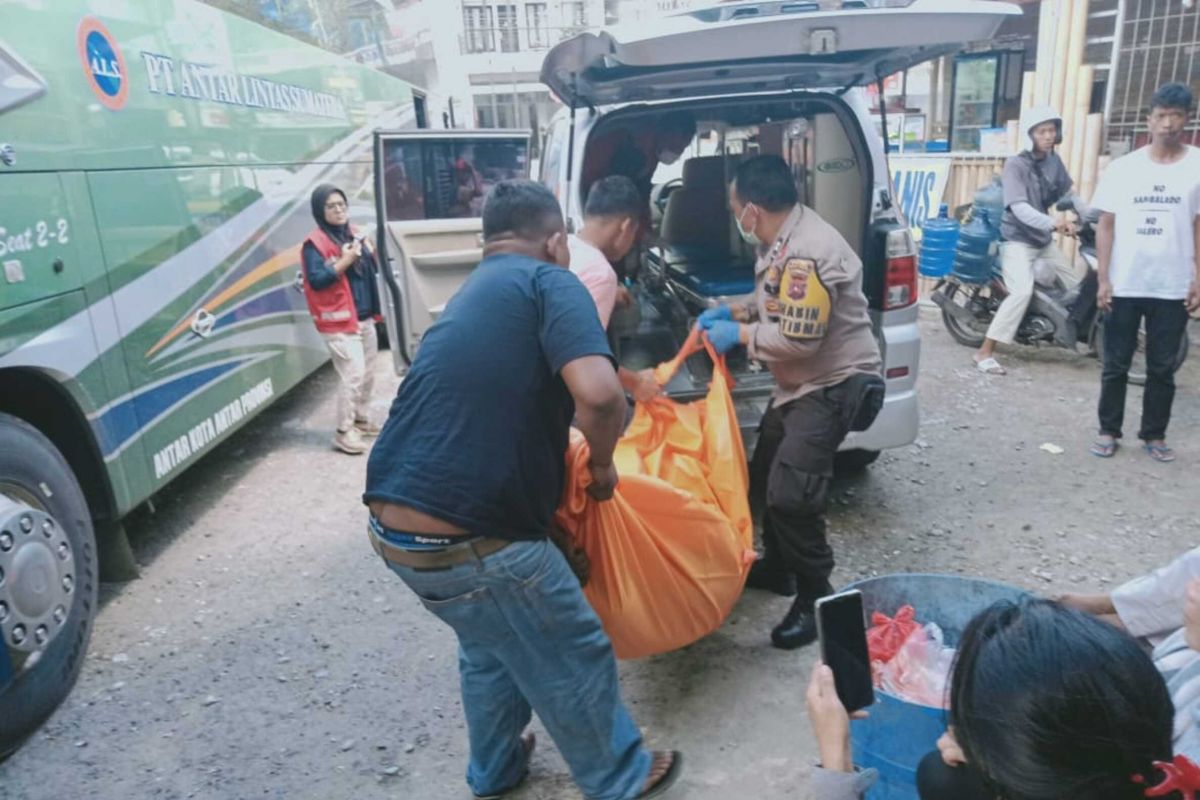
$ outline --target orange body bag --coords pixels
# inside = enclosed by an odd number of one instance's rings
[[[601,620],[619,658],[632,659],[678,649],[714,632],[726,619],[741,594],[753,558],[753,526],[748,499],[748,467],[731,394],[732,381],[724,362],[696,329],[674,360],[655,370],[659,384],[666,384],[690,354],[705,348],[714,362],[713,377],[706,399],[684,405],[663,397],[638,405],[628,429],[617,446],[614,459],[621,478],[612,501],[596,502],[585,493],[590,480],[587,445],[579,431],[573,431],[567,458],[567,488],[555,521],[590,558],[590,576],[584,592]]]

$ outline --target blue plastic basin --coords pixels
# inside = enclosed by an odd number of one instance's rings
[[[868,793],[868,800],[918,800],[915,781],[916,769],[922,758],[936,747],[936,741],[946,729],[946,714],[943,710],[908,702],[881,690],[876,690],[876,702],[870,709],[868,719],[851,723],[851,737],[855,763],[861,767],[878,769],[880,779]],[[979,612],[1000,600],[1016,600],[1027,594],[1024,590],[1001,583],[957,576],[926,574],[897,574],[862,580],[844,588],[861,590],[868,619],[875,610],[892,617],[903,604],[913,605],[920,624],[934,622],[942,628],[947,646],[956,646],[967,623]]]

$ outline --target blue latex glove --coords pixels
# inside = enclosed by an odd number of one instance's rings
[[[739,323],[727,320],[715,320],[709,326],[706,333],[709,340],[718,354],[723,355],[740,344],[741,327]]]
[[[698,324],[702,330],[710,330],[713,324],[718,321],[727,321],[732,320],[732,312],[728,305],[721,305],[714,308],[707,309],[698,316]]]

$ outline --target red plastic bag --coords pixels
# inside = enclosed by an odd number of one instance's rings
[[[867,632],[867,639],[870,661],[875,662],[888,663],[894,658],[909,637],[919,626],[915,619],[915,609],[910,605],[904,605],[897,611],[893,619],[878,611],[874,612],[871,618],[872,626]]]
[[[708,635],[723,623],[740,596],[754,555],[752,522],[747,497],[748,478],[745,454],[730,392],[732,381],[723,362],[694,332],[677,358],[659,368],[658,379],[664,384],[687,355],[705,347],[714,361],[713,379],[706,399],[683,405],[663,397],[637,406],[634,418],[613,455],[621,479],[612,501],[594,502],[588,495],[587,445],[579,431],[573,431],[567,458],[567,486],[555,521],[586,553],[591,571],[583,592],[599,617],[620,659],[638,658],[677,649]]]
[[[878,687],[903,700],[930,707],[946,709],[948,705],[947,688],[956,650],[944,646],[943,633],[938,625],[931,623],[924,627],[917,627],[909,636],[891,661],[879,667],[876,675]]]

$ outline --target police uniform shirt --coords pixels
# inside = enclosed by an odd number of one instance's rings
[[[862,288],[862,262],[836,229],[810,208],[798,204],[785,222],[776,241],[760,257],[756,264],[756,321],[750,325],[749,356],[767,365],[778,383],[773,397],[778,406],[822,388],[835,385],[856,374],[880,374],[882,364]]]

